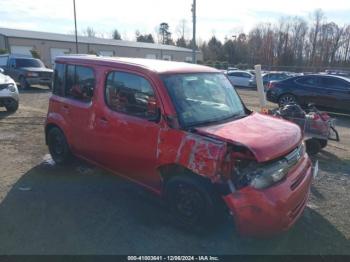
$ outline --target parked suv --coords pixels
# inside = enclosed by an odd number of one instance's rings
[[[46,68],[41,60],[30,57],[11,55],[0,55],[0,67],[4,69],[5,73],[6,74],[12,77],[15,81],[20,83],[20,87],[23,89],[29,88],[31,84],[34,85],[38,84],[41,85],[45,85],[51,88],[53,70]]]
[[[18,90],[16,84],[12,78],[3,74],[3,69],[0,68],[0,107],[5,107],[8,112],[14,112],[18,109],[19,103],[19,97]]]
[[[74,155],[138,183],[164,197],[174,217],[183,225],[193,228],[198,226],[214,225],[220,209],[223,205],[230,211],[240,233],[244,235],[268,235],[289,229],[301,215],[307,202],[312,175],[312,166],[303,144],[300,128],[292,123],[250,111],[246,108],[225,74],[212,68],[184,63],[143,59],[67,56],[56,59],[53,93],[50,99],[45,131],[49,150],[56,164],[66,164]]]

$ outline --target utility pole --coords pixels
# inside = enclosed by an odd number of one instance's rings
[[[75,39],[76,47],[76,51],[77,55],[79,53],[78,46],[78,42],[77,27],[76,12],[76,7],[75,0],[73,0],[74,14],[75,31]]]
[[[192,47],[192,63],[196,63],[197,62],[196,59],[196,0],[193,0],[192,9],[191,9],[193,17],[193,30]]]

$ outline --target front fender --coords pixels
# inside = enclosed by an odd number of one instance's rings
[[[158,166],[161,166],[169,164],[176,164],[184,167],[199,175],[210,178],[212,181],[216,180],[221,168],[221,164],[226,152],[226,143],[221,141],[197,134],[188,133],[183,131],[168,129],[170,130],[161,130],[159,136],[157,148],[157,154]]]

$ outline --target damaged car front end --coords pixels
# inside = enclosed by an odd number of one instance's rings
[[[220,95],[220,92],[208,93],[208,86],[219,88],[218,80],[226,83],[220,76],[214,81],[214,76],[207,77],[201,74],[197,75],[175,76],[179,79],[170,79],[172,86],[166,82],[168,90],[175,85],[187,88],[199,88],[194,91],[180,90],[170,90],[179,118],[179,122],[184,131],[180,137],[176,139],[171,134],[174,142],[176,163],[189,169],[194,173],[209,179],[221,196],[233,217],[239,233],[245,236],[266,236],[278,233],[289,229],[301,215],[306,205],[312,178],[312,167],[310,159],[306,153],[301,131],[298,126],[292,123],[257,113],[253,113],[246,109],[236,93]],[[189,103],[185,105],[177,105],[179,96],[186,97]],[[231,107],[226,98],[231,96],[234,105],[232,110],[225,107]],[[213,120],[212,116],[221,114],[225,116]],[[160,161],[165,160],[160,154]],[[207,89],[203,93],[200,88]],[[185,107],[191,108],[186,112]],[[164,147],[161,151],[168,151]],[[212,109],[207,111],[206,107]],[[216,98],[212,99],[207,96]]]

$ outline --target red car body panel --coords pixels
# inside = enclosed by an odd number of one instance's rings
[[[96,80],[94,94],[91,105],[54,95],[50,99],[46,125],[56,125],[62,129],[74,154],[97,165],[138,183],[161,195],[163,185],[160,173],[162,168],[173,165],[180,166],[198,175],[208,178],[214,183],[221,180],[228,151],[230,145],[239,145],[249,149],[258,162],[270,161],[289,153],[301,143],[301,131],[297,126],[286,121],[254,113],[242,119],[223,124],[197,128],[195,133],[181,129],[176,121],[170,125],[172,118],[176,117],[176,111],[159,74],[184,73],[219,73],[215,69],[187,64],[139,59],[122,59],[87,57],[67,57],[56,59],[56,63],[83,65],[93,67]],[[285,230],[290,227],[301,214],[307,199],[311,178],[311,162],[305,154],[284,180],[266,189],[259,190],[248,186],[222,197],[232,213],[240,233],[244,235],[266,235]],[[150,82],[154,89],[157,103],[163,116],[158,123],[111,110],[105,103],[104,87],[107,73],[114,70],[129,72],[142,76]],[[292,218],[290,212],[298,212]]]

